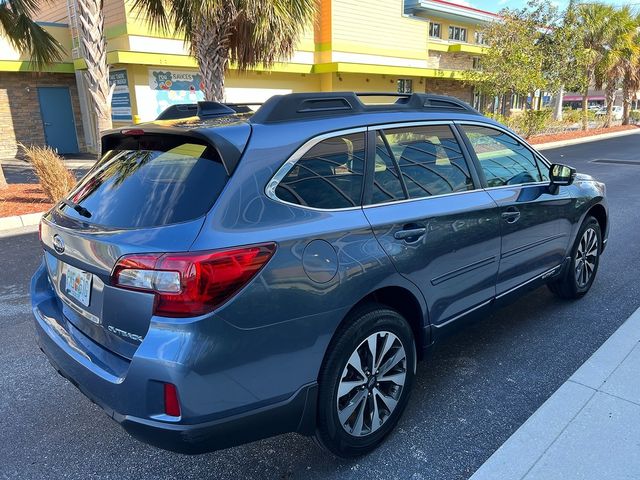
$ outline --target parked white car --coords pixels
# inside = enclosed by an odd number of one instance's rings
[[[622,120],[623,114],[623,107],[621,106],[613,106],[612,111],[612,119],[615,120]],[[596,115],[599,116],[606,116],[607,112],[607,107],[603,107],[596,111]]]

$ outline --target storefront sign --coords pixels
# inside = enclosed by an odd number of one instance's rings
[[[127,70],[113,70],[109,72],[109,85],[115,85],[111,102],[112,112],[112,121],[127,122],[132,121],[132,117],[131,102],[128,83]]]
[[[204,95],[202,91],[202,79],[199,73],[192,71],[160,70],[149,69],[149,85],[151,90],[154,94],[156,102],[155,115],[159,114],[171,105],[179,104],[192,103],[204,100]]]

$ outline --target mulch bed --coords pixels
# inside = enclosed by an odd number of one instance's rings
[[[575,131],[564,132],[556,134],[532,136],[526,141],[533,145],[551,142],[567,140],[592,136],[594,135],[630,130],[634,130],[640,127],[636,125],[622,125],[606,128],[591,129],[586,131],[579,130]]]
[[[0,217],[4,217],[32,213],[36,213],[48,210],[53,204],[47,199],[39,186],[32,184],[9,184],[8,189],[0,190]]]

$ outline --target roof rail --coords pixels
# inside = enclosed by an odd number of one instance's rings
[[[262,105],[251,118],[251,122],[263,124],[283,121],[325,117],[329,116],[370,112],[413,111],[427,111],[431,110],[446,111],[456,111],[479,115],[481,114],[465,102],[452,97],[424,93],[400,94],[388,92],[367,92],[363,93],[347,92],[318,92],[314,93],[297,93],[273,96]],[[396,101],[391,104],[364,104],[359,97],[397,97]]]
[[[215,116],[219,116],[228,115],[236,113],[248,113],[252,112],[251,106],[259,106],[263,103],[225,103],[209,101],[199,101],[201,102],[190,104],[179,104],[168,106],[155,120],[172,120],[197,116],[204,118]]]

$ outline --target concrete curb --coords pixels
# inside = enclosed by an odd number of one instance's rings
[[[543,143],[544,144],[531,145],[538,150],[544,150],[557,148],[602,140],[640,133],[640,128],[636,128],[636,129],[607,133],[585,137],[559,141]]]
[[[46,212],[39,212],[37,213],[26,214],[0,218],[0,231],[16,229],[31,226],[38,225],[42,216]]]
[[[571,463],[585,462],[579,452],[561,449],[557,444],[571,436],[596,436],[605,434],[587,426],[584,420],[585,412],[597,401],[613,393],[608,391],[607,382],[640,343],[640,307],[618,329],[508,440],[471,476],[469,480],[516,480],[551,477],[539,476],[539,471],[533,473],[534,467],[539,470],[563,468],[565,471],[574,468]],[[584,476],[576,474],[575,478],[586,479],[595,479],[604,478],[596,474]],[[608,452],[609,462],[616,461],[612,452]],[[550,452],[554,449],[563,451],[563,455],[559,458],[556,452]],[[624,398],[618,395],[610,398],[625,402]],[[607,478],[623,478],[622,476],[613,475]],[[631,429],[638,428],[634,425],[627,425]],[[567,478],[558,474],[555,478]],[[624,478],[639,478],[633,475]]]
[[[96,162],[96,160],[70,160],[68,161],[64,161],[64,165],[68,168],[74,169],[85,168],[91,168]],[[26,167],[30,168],[31,166],[29,162],[24,161],[16,159],[0,159],[0,163],[2,166],[19,167]]]

